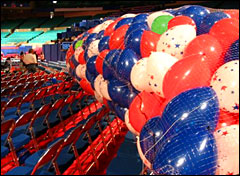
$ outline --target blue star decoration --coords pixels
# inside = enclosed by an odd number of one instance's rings
[[[180,44],[175,44],[176,47],[174,48],[179,48],[180,46]]]
[[[237,104],[236,103],[234,107],[233,105],[233,110],[238,110],[239,109],[239,105]]]

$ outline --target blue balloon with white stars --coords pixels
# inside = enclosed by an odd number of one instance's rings
[[[122,26],[126,24],[129,25],[131,25],[133,20],[133,17],[127,17],[129,18],[125,18],[121,19],[117,24],[116,23],[115,30]]]
[[[125,114],[128,109],[120,106],[117,104],[114,105],[114,109],[115,111],[117,116],[123,121],[125,121]]]
[[[233,60],[239,60],[239,39],[235,41],[230,47],[227,51],[225,55],[224,60],[225,64],[227,62],[229,62]]]
[[[90,58],[89,59],[86,64],[86,69],[87,67],[88,72],[94,76],[97,76],[98,74],[98,73],[95,66],[96,62],[96,60],[97,56],[93,56]]]
[[[148,24],[145,22],[141,22],[137,23],[134,23],[130,25],[125,35],[125,39],[127,39],[129,35],[135,31],[140,30],[149,30]]]
[[[106,49],[109,49],[109,41],[110,37],[108,36],[104,36],[100,41],[98,45],[98,48],[99,52],[100,52]]]
[[[208,33],[213,25],[220,20],[225,18],[229,18],[230,16],[227,14],[223,12],[214,12],[212,13],[211,13],[205,16],[201,22],[200,26],[197,31],[198,35]]]
[[[143,14],[145,13],[137,15],[133,18],[132,24],[137,23],[147,22],[147,16],[148,18],[149,14]]]

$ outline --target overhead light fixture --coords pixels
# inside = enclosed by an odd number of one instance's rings
[[[53,1],[54,4],[58,3],[56,2],[58,1]]]

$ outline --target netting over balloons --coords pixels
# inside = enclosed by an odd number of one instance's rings
[[[239,174],[239,10],[226,10],[212,9],[196,5],[187,5],[176,9],[168,9],[156,12],[140,14],[126,14],[120,17],[106,21],[78,36],[69,49],[66,56],[66,62],[69,72],[87,93],[94,95],[98,101],[104,104],[117,114],[126,124],[130,131],[137,136],[137,146],[139,154],[145,165],[153,174],[192,175],[212,175]]]

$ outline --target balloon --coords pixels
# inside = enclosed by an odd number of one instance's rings
[[[76,48],[74,53],[74,57],[76,61],[77,63],[79,59],[79,56],[83,50],[83,48],[81,47],[77,47],[79,48]]]
[[[103,99],[102,95],[98,94],[95,90],[94,92],[94,95],[98,102],[103,103]]]
[[[134,14],[128,13],[130,14],[125,14],[120,17],[123,18],[130,18],[131,17],[132,18],[136,16],[136,14]]]
[[[173,65],[172,66],[165,75],[163,81],[163,92],[164,96],[166,99],[170,99],[182,92],[189,89],[204,86],[209,86],[211,78],[212,75],[208,66],[205,62],[204,59],[200,59],[204,56],[198,55],[192,55],[187,58],[180,60]]]
[[[100,92],[102,96],[108,100],[112,101],[111,97],[109,96],[108,89],[108,81],[103,79],[100,83],[99,87],[100,85]]]
[[[71,45],[68,50],[66,54],[66,62],[67,64],[74,53],[73,46]]]
[[[86,64],[86,62],[84,56],[84,50],[79,54],[78,58],[78,62],[81,64]]]
[[[142,23],[138,22],[140,23],[132,23],[129,27],[125,35],[125,39],[127,39],[129,35],[135,31],[140,30],[149,30],[149,29],[146,22],[140,22]]]
[[[95,91],[97,94],[97,95],[102,97],[103,99],[103,95],[101,94],[100,87],[100,83],[104,80],[102,76],[102,75],[99,74],[94,81],[94,85]]]
[[[209,10],[204,7],[197,5],[192,5],[188,7],[181,12],[181,15],[187,16],[193,19],[197,27],[197,29],[199,29],[201,22],[205,16],[209,14],[210,12]]]
[[[105,29],[104,36],[109,36],[114,32],[116,24],[122,19],[124,18],[118,18],[113,22]]]
[[[121,19],[117,24],[116,23],[115,30],[124,25],[131,25],[133,20],[133,17],[129,17]]]
[[[239,20],[239,10],[237,9],[232,9],[230,10],[224,10],[224,14],[225,13],[229,15],[230,15],[231,18],[234,18]]]
[[[188,58],[188,56],[196,55],[198,54],[207,57],[205,57],[211,72],[213,74],[216,70],[219,67],[223,64],[222,51],[223,51],[221,46],[217,39],[212,36],[208,34],[204,34],[198,36],[190,42],[187,46],[184,51],[183,58]]]
[[[163,88],[162,90],[163,84],[163,80],[165,75],[171,67],[172,65],[178,61],[177,58],[174,57],[166,53],[160,52],[152,52],[152,53],[148,59],[147,62],[147,72],[149,83],[150,88],[151,86],[152,91],[158,94],[159,96],[164,97],[163,92]]]
[[[223,65],[216,71],[211,80],[211,84],[212,88],[216,91],[220,104],[220,108],[227,111],[235,113],[239,113],[239,60],[235,60],[226,63]]]
[[[89,73],[89,72],[86,68],[86,79],[91,85],[93,89],[95,89],[94,86],[94,81],[97,76],[98,75],[96,75]]]
[[[184,55],[184,50],[189,43],[190,42],[196,37],[196,32],[193,26],[191,25],[179,25],[181,26],[177,26],[173,27],[165,32],[160,38],[160,39],[157,45],[157,51],[161,52],[165,52],[179,59],[179,60],[182,59],[183,53]]]
[[[149,28],[151,29],[153,21],[158,17],[164,15],[173,16],[173,15],[167,12],[162,11],[158,11],[158,12],[151,13],[147,18],[147,23]]]
[[[107,101],[108,105],[110,109],[110,110],[114,111],[114,103],[111,101]]]
[[[151,31],[144,31],[142,35],[142,36],[140,44],[140,48],[141,56],[144,57],[149,57],[151,53],[152,52],[156,51],[158,41],[159,41],[161,35]]]
[[[103,61],[106,56],[109,52],[109,50],[107,49],[105,50],[104,50],[97,56],[96,60],[96,64],[95,65],[96,69],[99,74],[103,74]]]
[[[173,18],[168,22],[168,29],[169,29],[176,26],[181,25],[192,25],[195,29],[196,30],[197,30],[195,22],[189,17],[187,16],[177,16]]]
[[[145,165],[150,169],[152,169],[152,164],[147,160],[142,151],[140,144],[139,136],[136,136],[137,140],[137,147],[139,155],[142,160],[144,164]],[[126,116],[125,118],[125,124],[126,122]],[[127,127],[130,129],[128,126]]]
[[[137,15],[133,18],[132,24],[137,23],[147,22],[147,20],[148,14],[143,14],[145,13]]]
[[[230,125],[232,126],[227,126],[222,128],[218,130],[214,133],[214,138],[215,136],[218,152],[218,161],[217,165],[218,165],[216,173],[218,175],[235,175],[239,174],[239,125]]]
[[[167,133],[177,133],[185,128],[191,127],[191,128],[199,126],[203,127],[207,129],[212,132],[215,130],[218,122],[219,114],[219,106],[218,99],[214,90],[209,87],[200,87],[202,88],[197,88],[186,91],[180,94],[171,100],[166,106],[162,115],[162,120],[164,124],[164,129],[170,131]]]
[[[70,66],[74,69],[75,68],[79,65],[78,61],[76,61],[74,54],[70,59]],[[72,65],[73,66],[71,66],[71,65]]]
[[[216,38],[220,43],[222,46],[224,53],[226,52],[233,42],[234,43],[238,38],[239,40],[239,20],[232,18],[227,18],[219,21],[213,25],[209,32],[209,34]]]
[[[98,74],[98,73],[95,66],[96,62],[96,60],[97,56],[92,56],[94,57],[89,58],[89,60],[88,60],[86,65],[87,67],[87,71],[91,74],[95,76],[99,75]]]
[[[101,40],[104,36],[104,30],[101,30],[97,35],[96,39]]]
[[[104,22],[103,22],[101,26],[101,30],[105,31],[104,32],[104,34],[106,29],[111,23],[115,22],[112,20],[108,20]]]
[[[174,15],[177,16],[182,15],[182,12],[186,9],[190,7],[190,5],[185,5],[181,7],[180,6],[177,10],[176,8]]]
[[[109,49],[109,38],[111,37],[108,36],[104,36],[106,37],[103,37],[100,41],[98,45],[98,49],[100,53],[101,52],[106,49]]]
[[[90,58],[91,57],[99,54],[98,47],[98,45],[100,40],[95,40],[91,42],[88,48],[88,57]]]
[[[84,91],[91,95],[94,95],[94,91],[91,86],[91,85],[86,79],[82,79],[80,82],[80,86],[82,87]]]
[[[239,60],[239,39],[233,43],[227,51],[224,57],[224,61],[225,63],[233,60]]]
[[[123,121],[124,121],[124,117],[127,110],[127,108],[122,107],[116,104],[115,103],[114,109],[118,117]]]
[[[216,131],[220,129],[221,128],[232,125],[237,124],[239,124],[239,113],[232,113],[225,111],[221,109],[220,110],[219,118],[217,126]]]
[[[137,62],[132,68],[130,75],[131,85],[132,83],[133,87],[139,91],[143,91],[144,90],[148,92],[151,92],[152,90],[148,83],[149,82],[147,74],[147,64],[148,58],[143,58],[138,61]]]
[[[163,136],[164,131],[160,130],[163,129],[162,124],[161,118],[159,115],[148,120],[141,130],[140,135],[139,142],[140,140],[140,147],[144,157],[146,158],[148,164],[149,163],[153,163],[156,156],[156,152],[160,149],[161,143],[162,140],[163,142],[162,134]],[[165,137],[164,139],[166,139]]]
[[[95,33],[99,33],[102,29],[101,30],[102,23],[94,27],[93,31],[91,32]]]
[[[117,68],[116,72],[117,70],[118,77],[119,77],[125,80],[130,81],[130,74],[133,66],[139,59],[135,52],[133,50],[129,49],[125,49],[121,54],[118,62]]]
[[[158,94],[153,93],[149,93],[145,91],[143,91],[135,97],[131,104],[129,108],[129,122],[134,130],[139,133],[146,122],[153,117],[160,115],[159,108],[164,101],[165,100],[157,95]]]
[[[207,131],[201,128],[196,129],[186,129],[164,142],[164,144],[157,153],[153,163],[154,174],[159,175],[202,175],[214,175],[216,171],[217,159],[217,151],[216,142],[213,135]]]
[[[111,36],[110,35],[109,43],[109,47],[111,50],[116,49],[123,49],[125,48],[124,43],[124,37],[129,27],[129,25],[122,25],[122,26],[115,30]]]
[[[200,34],[204,34],[209,32],[212,26],[218,21],[225,18],[229,18],[230,16],[223,12],[215,12],[211,13],[205,16],[202,21],[199,28],[198,32],[198,36]]]
[[[160,16],[154,19],[153,23],[152,24],[151,29],[154,33],[155,32],[159,34],[163,34],[166,30],[167,32],[168,27],[168,23],[173,17],[174,16],[167,15],[163,15],[161,16]]]
[[[140,46],[141,38],[143,33],[143,29],[140,29],[140,28],[136,30],[128,35],[125,39],[125,44],[126,48],[131,49],[139,56],[141,55],[140,50]]]
[[[83,49],[84,49],[88,48],[89,44],[93,41],[96,40],[97,34],[95,33],[91,33],[83,43]]]
[[[79,64],[76,68],[76,74],[78,77],[84,79],[82,78],[86,78],[85,71],[86,73],[86,64],[82,65],[83,64]]]
[[[73,43],[73,47],[75,50],[80,47],[82,46],[83,42],[83,40],[75,40]]]
[[[125,114],[124,119],[126,125],[130,132],[132,132],[134,135],[139,136],[139,132],[136,131],[132,126],[129,121],[129,110],[127,110]]]

